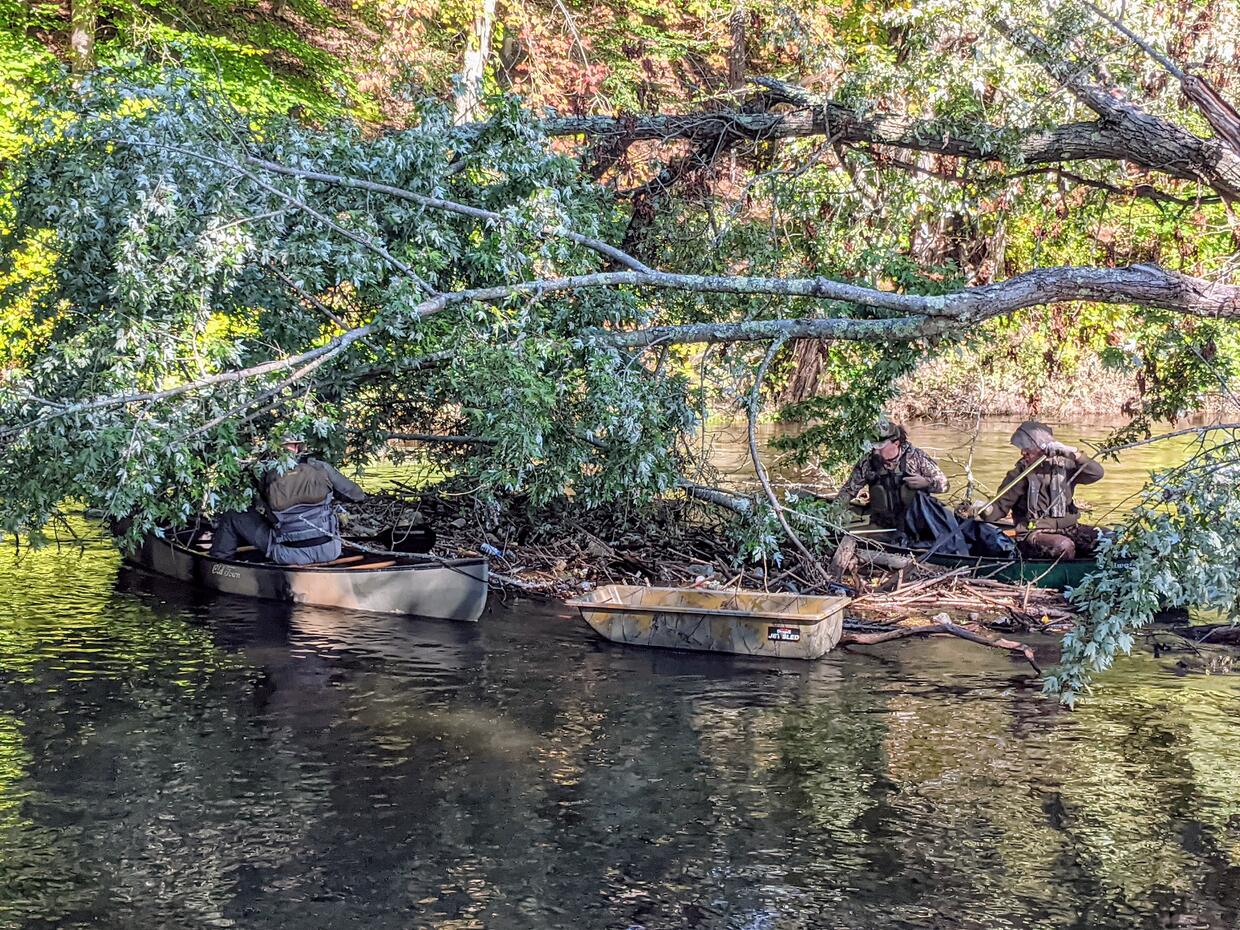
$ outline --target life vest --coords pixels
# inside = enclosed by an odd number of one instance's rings
[[[908,474],[906,463],[907,448],[901,454],[894,469],[888,470],[880,465],[877,477],[867,485],[870,499],[869,510],[871,522],[878,526],[889,528],[900,527],[904,513],[916,497],[916,491],[910,488],[903,481]]]
[[[1073,499],[1074,492],[1073,478],[1081,470],[1074,460],[1056,455],[1044,463],[1024,479],[1024,492],[1013,508],[1013,516],[1018,526],[1027,528],[1050,529],[1064,529],[1079,523],[1079,511]],[[1054,506],[1055,498],[1059,498],[1059,506]]]
[[[321,502],[305,504],[297,504],[285,509],[271,512],[275,522],[274,543],[285,548],[304,549],[329,544],[339,536],[339,525],[333,506],[333,495],[329,493]]]
[[[264,478],[263,495],[272,512],[285,510],[297,505],[317,503],[333,493],[332,481],[326,465],[311,458],[303,458],[292,468],[282,473],[271,471]]]
[[[312,459],[304,459],[283,474],[269,473],[265,484],[264,495],[275,524],[273,544],[289,549],[309,549],[332,544],[339,537],[339,525],[333,506],[334,493],[330,474],[322,464]]]

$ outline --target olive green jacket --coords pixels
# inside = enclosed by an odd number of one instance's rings
[[[364,499],[365,495],[361,488],[328,464],[312,458],[304,458],[293,468],[281,474],[271,471],[264,477],[263,496],[272,511],[278,513],[297,505],[318,503],[333,494],[345,500],[356,503]]]
[[[981,514],[983,520],[996,523],[1010,512],[1018,529],[1031,530],[1036,529],[1049,530],[1064,529],[1079,523],[1079,512],[1074,500],[1068,502],[1066,515],[1062,517],[1042,516],[1049,509],[1050,481],[1041,481],[1040,501],[1029,501],[1030,482],[1027,476],[1016,480],[1028,467],[1019,461],[1006,475],[1001,487],[1012,485]],[[1096,482],[1104,476],[1104,469],[1100,464],[1077,452],[1072,456],[1056,456],[1039,466],[1039,471],[1047,475],[1052,469],[1062,469],[1067,473],[1071,488]]]

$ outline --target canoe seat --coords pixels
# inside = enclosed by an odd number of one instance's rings
[[[349,564],[363,560],[367,557],[364,555],[352,555],[339,557],[333,561],[325,563],[320,563],[325,567],[329,567]]]
[[[309,563],[302,565],[295,566],[293,567],[318,568],[343,567],[362,560],[367,557],[364,555],[351,555],[340,557],[333,561],[327,562]]]

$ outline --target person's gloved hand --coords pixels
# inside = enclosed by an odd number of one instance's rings
[[[918,475],[909,475],[904,478],[904,484],[908,487],[914,490],[926,490],[931,486],[931,482],[928,478]]]
[[[976,500],[966,501],[959,503],[955,510],[956,515],[961,519],[976,519],[984,522],[987,521],[987,513],[990,508],[985,500]]]
[[[1078,449],[1056,441],[1052,441],[1043,446],[1043,451],[1048,455],[1053,455],[1071,457],[1076,455]]]

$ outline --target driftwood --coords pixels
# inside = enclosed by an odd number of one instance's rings
[[[1036,661],[1031,647],[1018,641],[997,637],[988,636],[978,631],[961,626],[946,619],[939,619],[933,623],[919,626],[903,627],[877,632],[859,632],[847,631],[841,636],[840,645],[874,645],[913,636],[952,635],[977,644],[1021,654],[1030,665],[1037,676],[1042,677],[1042,670]]]
[[[936,576],[926,577],[903,584],[893,590],[877,590],[855,598],[849,608],[853,613],[867,619],[886,620],[891,618],[916,619],[947,610],[965,613],[971,621],[981,620],[984,614],[990,624],[1023,629],[1060,630],[1069,627],[1074,619],[1074,613],[1060,592],[1035,587],[1031,584],[1018,585],[971,577],[966,569],[955,569]]]

